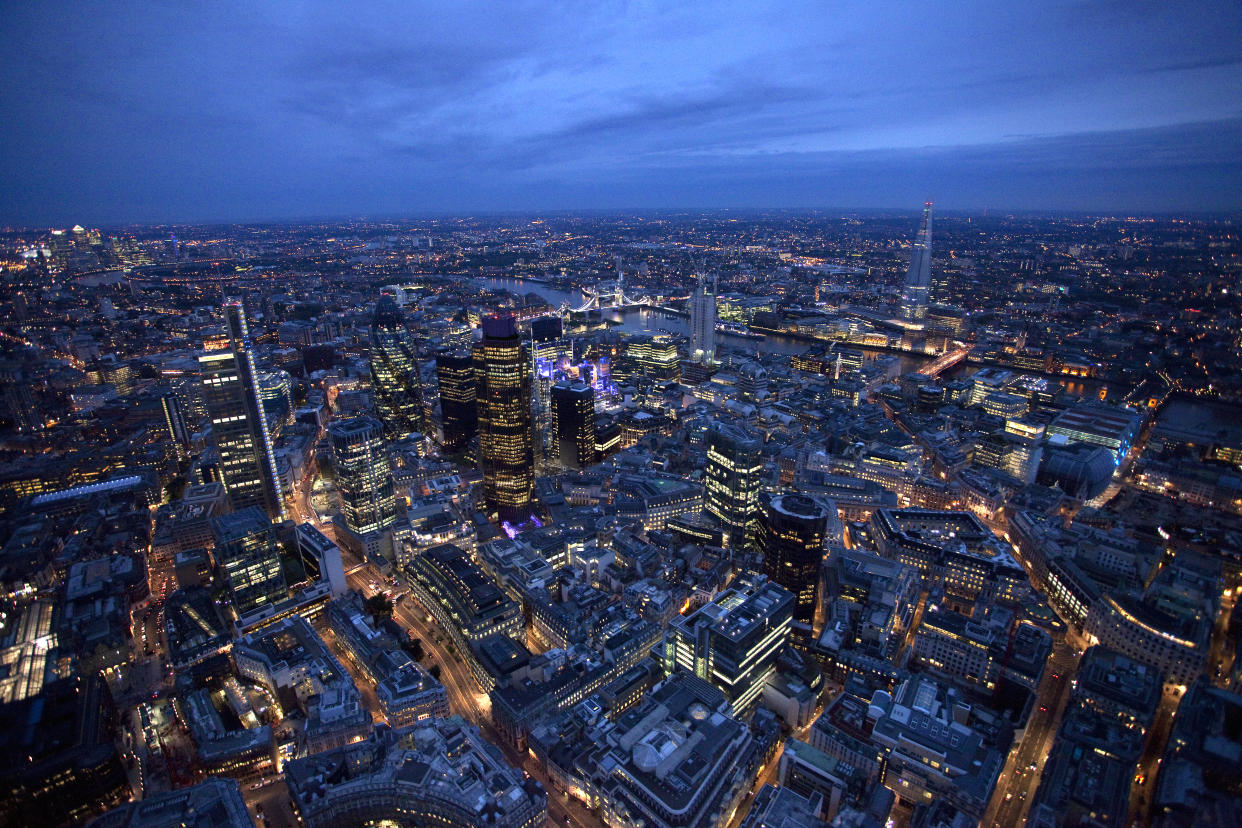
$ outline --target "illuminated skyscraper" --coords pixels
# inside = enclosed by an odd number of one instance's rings
[[[473,355],[468,351],[443,351],[436,356],[436,367],[443,435],[443,446],[446,452],[454,454],[464,450],[477,433],[478,418],[477,407],[477,384]]]
[[[762,504],[757,531],[757,546],[764,556],[764,568],[770,578],[796,595],[794,614],[796,620],[808,623],[813,622],[816,608],[816,593],[821,565],[825,551],[829,520],[828,506],[821,502],[805,495],[791,493],[773,496]]]
[[[717,518],[728,533],[732,543],[739,545],[753,537],[758,509],[758,494],[763,466],[760,441],[738,427],[727,424],[715,424],[708,429],[707,442],[706,486],[704,498],[706,510]]]
[[[710,364],[715,361],[715,328],[717,316],[716,291],[713,285],[709,290],[706,274],[699,274],[696,289],[690,300],[691,326],[691,359]]]
[[[238,616],[245,616],[267,605],[273,604],[288,597],[288,586],[283,572],[279,545],[273,524],[258,507],[251,506],[230,514],[212,518],[212,530],[215,540],[214,555],[226,579],[230,595],[230,604]]]
[[[391,440],[402,439],[415,432],[422,432],[425,426],[420,378],[413,344],[393,296],[384,294],[377,303],[370,333],[370,368],[372,389],[378,418],[382,422],[385,436]]]
[[[220,472],[235,511],[250,506],[260,506],[272,519],[283,519],[285,515],[270,434],[260,396],[256,369],[244,310],[240,300],[229,300],[223,306],[229,337],[228,349],[209,351],[199,358],[206,407],[212,424],[213,439],[220,457]]]
[[[932,201],[925,202],[921,227],[912,251],[912,255],[901,298],[901,320],[912,325],[922,325],[926,319],[930,296],[931,280]]]
[[[561,464],[570,468],[583,468],[594,462],[596,441],[594,391],[592,387],[581,382],[561,381],[551,388],[551,402],[553,426],[556,437],[557,456]]]
[[[385,529],[396,521],[397,512],[391,466],[386,453],[382,424],[372,417],[358,417],[331,423],[328,427],[335,460],[337,484],[341,497],[345,521],[350,531],[360,536]]]
[[[476,347],[477,402],[480,456],[485,498],[488,508],[497,512],[502,520],[514,522],[524,521],[530,516],[534,485],[532,416],[531,411],[531,367],[529,355],[519,333],[516,318],[510,314],[492,314],[482,318],[483,339]]]

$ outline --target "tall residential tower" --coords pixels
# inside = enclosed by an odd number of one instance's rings
[[[709,288],[706,275],[701,273],[698,277],[696,289],[690,300],[691,326],[691,359],[708,364],[715,363],[715,328],[717,316],[716,291],[714,284]]]

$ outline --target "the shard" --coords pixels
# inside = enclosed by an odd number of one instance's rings
[[[922,325],[927,315],[931,286],[932,201],[926,201],[921,226],[915,243],[901,298],[901,321],[911,325]]]

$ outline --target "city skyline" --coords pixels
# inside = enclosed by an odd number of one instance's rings
[[[1227,2],[1145,5],[1088,2],[1031,4],[1019,10],[987,4],[869,4],[866,10],[791,3],[766,8],[602,5],[552,13],[535,3],[494,12],[483,5],[424,6],[413,13],[380,4],[299,14],[296,7],[124,10],[108,16],[63,13],[55,27],[42,26],[37,7],[8,7],[5,28],[26,33],[0,59],[3,88],[6,194],[0,198],[0,223],[72,223],[87,202],[105,222],[229,221],[510,210],[754,207],[893,208],[933,198],[946,209],[1141,211],[1237,210],[1242,181],[1242,57],[1232,33],[1242,28],[1242,10]]]
[[[69,1],[0,7],[0,109],[0,578],[0,824],[53,828],[441,826],[447,828],[1210,828],[1237,823],[1242,804],[1242,95],[1242,6],[1235,0],[864,3],[475,0],[99,5]]]

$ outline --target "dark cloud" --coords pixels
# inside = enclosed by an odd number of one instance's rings
[[[928,2],[830,6],[816,1],[779,3],[479,2],[195,4],[152,5],[4,4],[0,13],[8,38],[0,57],[2,131],[0,222],[152,220],[603,206],[900,206],[934,191],[945,206],[1173,209],[1238,207],[1242,104],[1242,7],[1233,2]]]

